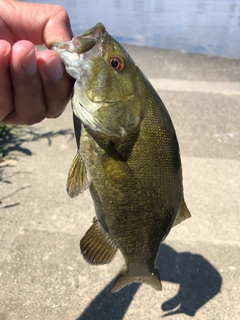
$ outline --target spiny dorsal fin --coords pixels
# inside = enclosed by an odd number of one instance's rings
[[[69,170],[66,189],[68,194],[72,199],[84,191],[89,187],[89,182],[87,178],[87,174],[85,165],[78,151],[72,162],[71,166]]]
[[[96,265],[110,263],[114,257],[117,251],[117,248],[110,236],[102,227],[96,218],[94,218],[92,226],[88,230],[80,242],[80,248],[83,256],[86,261],[93,265]]]
[[[173,227],[180,223],[186,219],[190,217],[191,217],[191,215],[185,203],[184,199],[183,198],[181,207],[177,214],[173,224],[172,227]]]

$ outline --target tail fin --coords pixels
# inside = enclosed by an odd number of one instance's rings
[[[162,287],[159,272],[156,268],[153,273],[150,273],[146,275],[144,274],[137,275],[136,273],[132,273],[127,270],[124,268],[118,276],[115,282],[112,287],[112,292],[115,293],[122,289],[124,287],[134,282],[139,282],[148,284],[156,290],[161,291]]]

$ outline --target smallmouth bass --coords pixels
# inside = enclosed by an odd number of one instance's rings
[[[80,242],[81,251],[85,260],[91,264],[98,265],[111,262],[119,248],[126,262],[112,287],[112,292],[116,292],[132,282],[143,282],[158,290],[162,289],[160,276],[156,266],[156,260],[160,244],[166,237],[172,227],[191,216],[185,204],[183,193],[181,162],[177,137],[170,117],[162,101],[150,83],[122,46],[108,34],[104,26],[100,22],[96,26],[67,42],[54,43],[51,48],[58,52],[69,74],[76,79],[72,99],[74,126],[78,150],[69,171],[67,183],[67,191],[70,197],[75,197],[89,187],[94,204],[96,215],[91,226]]]

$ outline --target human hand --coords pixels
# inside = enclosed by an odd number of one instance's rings
[[[45,44],[49,49],[52,42],[67,41],[72,38],[72,33],[68,16],[66,11],[61,7],[57,5],[49,5],[19,2],[14,0],[0,0],[0,121],[9,124],[25,124],[30,125],[39,122],[45,118],[54,118],[59,116],[65,109],[71,93],[73,81],[68,75],[57,53],[51,50],[46,50],[41,52],[37,52],[34,45],[38,45]]]

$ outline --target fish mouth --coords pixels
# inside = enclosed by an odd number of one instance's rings
[[[99,22],[92,28],[88,30],[80,35],[73,37],[71,41],[53,43],[51,46],[52,49],[56,51],[65,50],[72,53],[77,53],[78,55],[83,54],[91,50],[97,42],[103,38],[106,33],[106,30],[103,24]]]

